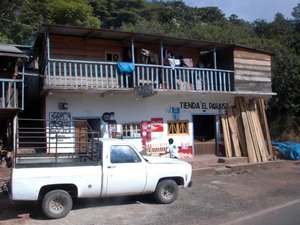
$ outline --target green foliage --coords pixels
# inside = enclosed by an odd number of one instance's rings
[[[233,24],[227,21],[223,23],[221,27],[219,24],[213,23],[200,23],[194,26],[191,31],[191,36],[197,39],[211,41],[215,41],[227,43],[236,43],[248,46],[253,46],[255,42],[256,43],[260,41],[253,30],[250,25],[246,23],[241,25]]]
[[[76,0],[54,0],[49,3],[47,7],[48,11],[48,19],[50,23],[59,24],[79,26],[86,27],[98,28],[100,26],[100,22],[97,18],[92,16],[93,10],[91,6],[87,4],[82,1]]]
[[[133,23],[137,22],[144,9],[145,2],[142,0],[121,0],[123,1],[115,0],[90,0],[89,2],[92,7],[94,11],[94,15],[99,18],[102,22],[101,28],[117,28],[121,27],[123,23]]]
[[[298,3],[297,6],[294,7],[291,14],[294,18],[294,22],[296,30],[299,31],[300,31],[300,3]]]
[[[11,40],[5,35],[0,34],[0,43],[7,44],[11,44],[12,42],[12,40]]]

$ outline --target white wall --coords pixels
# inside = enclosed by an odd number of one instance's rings
[[[161,94],[146,98],[138,97],[137,99],[134,93],[123,95],[119,94],[109,95],[102,98],[100,94],[90,93],[53,93],[46,98],[46,118],[49,118],[49,112],[71,112],[73,118],[76,117],[101,117],[104,112],[115,112],[115,118],[118,124],[134,122],[148,121],[152,118],[163,118],[164,124],[164,135],[167,141],[167,120],[173,120],[171,111],[171,107],[180,107],[180,120],[189,120],[190,124],[189,128],[190,132],[189,140],[192,144],[193,136],[192,115],[205,114],[215,115],[219,114],[222,110],[214,108],[216,103],[227,103],[230,105],[234,104],[233,96],[223,94],[208,94],[202,95],[190,93],[188,94],[183,93]],[[68,110],[58,110],[58,103],[64,103],[64,102],[68,103]],[[136,141],[133,140],[138,148],[141,148],[141,141],[140,139]],[[120,131],[120,125],[117,130]]]

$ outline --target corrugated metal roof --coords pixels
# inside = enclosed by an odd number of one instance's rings
[[[22,58],[28,58],[28,56],[26,55],[19,49],[13,45],[0,44],[0,55],[3,56],[17,57]]]

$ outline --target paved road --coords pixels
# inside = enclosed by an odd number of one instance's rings
[[[193,177],[194,182],[194,186],[189,189],[180,191],[180,195],[177,201],[169,205],[162,205],[156,204],[150,196],[140,197],[115,198],[111,199],[81,200],[76,202],[73,209],[66,218],[55,220],[47,221],[36,205],[32,203],[12,203],[0,193],[0,225],[24,224],[37,225],[41,224],[88,225],[120,225],[127,224],[136,225],[145,224],[149,225],[174,224],[204,225],[245,224],[276,224],[268,218],[273,218],[277,224],[293,224],[288,219],[297,218],[299,210],[299,203],[290,204],[300,199],[300,166],[288,163],[286,166],[274,169],[264,169],[254,170],[249,172],[245,171],[241,174],[218,175],[198,177]],[[276,219],[277,214],[283,221]],[[267,223],[260,223],[264,220]]]
[[[300,223],[299,210],[300,212],[300,199],[297,199],[292,201],[274,206],[266,209],[264,209],[258,212],[241,217],[235,219],[227,222],[222,225],[257,225],[255,224],[264,225],[299,225]]]

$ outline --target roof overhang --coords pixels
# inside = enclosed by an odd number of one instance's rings
[[[51,35],[57,35],[74,36],[81,37],[85,39],[94,38],[99,38],[103,39],[116,40],[126,42],[131,42],[132,38],[135,42],[146,43],[155,43],[160,44],[162,41],[164,45],[169,45],[181,47],[194,48],[198,48],[204,51],[215,49],[221,49],[234,46],[232,44],[228,44],[220,43],[216,42],[204,41],[193,39],[178,38],[174,37],[158,35],[142,33],[126,32],[121,31],[104,29],[86,28],[70,26],[58,25],[51,25],[47,24],[42,27],[41,33],[44,33],[46,31]]]
[[[14,57],[17,58],[28,58],[28,56],[26,55],[19,49],[13,45],[10,45],[0,44],[0,56]]]

